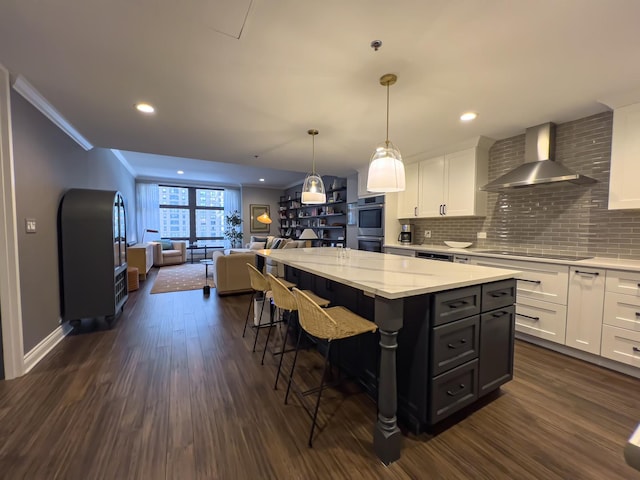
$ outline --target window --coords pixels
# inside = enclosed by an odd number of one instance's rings
[[[224,189],[209,189],[189,187],[161,186],[159,187],[160,209],[160,233],[163,238],[169,238],[178,240],[187,240],[191,243],[197,242],[202,245],[224,246]]]

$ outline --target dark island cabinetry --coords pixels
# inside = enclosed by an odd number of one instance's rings
[[[513,374],[514,308],[516,289],[515,280],[511,279],[403,298],[403,325],[399,332],[396,359],[398,414],[399,421],[418,433],[440,422],[454,413],[474,403],[480,398],[512,379]],[[361,335],[341,344],[340,356],[331,359],[357,380],[373,396],[377,395],[380,352],[380,334]],[[286,266],[287,279],[328,299],[335,305],[342,305],[375,322],[374,297],[354,288]]]
[[[87,318],[105,317],[109,322],[121,311],[128,297],[127,282],[126,219],[124,199],[118,191],[79,189],[71,189],[65,193],[60,205],[59,212],[60,274],[61,279],[62,319],[67,322]]]

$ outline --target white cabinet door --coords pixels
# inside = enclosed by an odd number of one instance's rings
[[[447,216],[470,216],[479,214],[476,207],[480,207],[476,201],[478,186],[476,182],[476,148],[471,148],[466,150],[445,156],[444,189],[444,214]],[[486,197],[484,202],[481,202],[486,212]]]
[[[640,103],[619,108],[614,111],[613,124],[608,209],[633,209],[640,208],[640,190],[638,186],[638,178],[640,178],[640,163],[638,159],[640,155]]]
[[[567,312],[566,345],[584,351],[598,355],[600,354],[603,311],[605,291],[605,270],[580,267],[571,267],[569,273],[568,307]]]
[[[444,178],[445,160],[443,156],[433,158],[424,160],[419,163],[419,177],[418,196],[419,200],[418,209],[418,217],[437,217],[442,216],[444,203]]]
[[[368,164],[367,166],[358,170],[358,198],[370,197],[378,194],[372,192],[367,191],[368,170]]]
[[[399,219],[413,218],[417,216],[418,202],[419,168],[419,164],[417,163],[405,165],[405,175],[406,187],[404,191],[398,192],[397,217]]]

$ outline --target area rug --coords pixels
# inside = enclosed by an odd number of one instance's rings
[[[185,264],[173,266],[164,266],[159,269],[155,282],[151,290],[150,294],[202,289],[205,284],[205,265],[197,263],[195,264]],[[207,283],[212,289],[215,285],[213,279],[213,265],[209,265]]]

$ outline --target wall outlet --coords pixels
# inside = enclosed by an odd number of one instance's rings
[[[487,237],[487,236],[486,232],[477,232],[477,238],[480,239],[486,239]]]
[[[425,230],[424,233],[424,238],[431,238],[431,231],[429,230]]]

